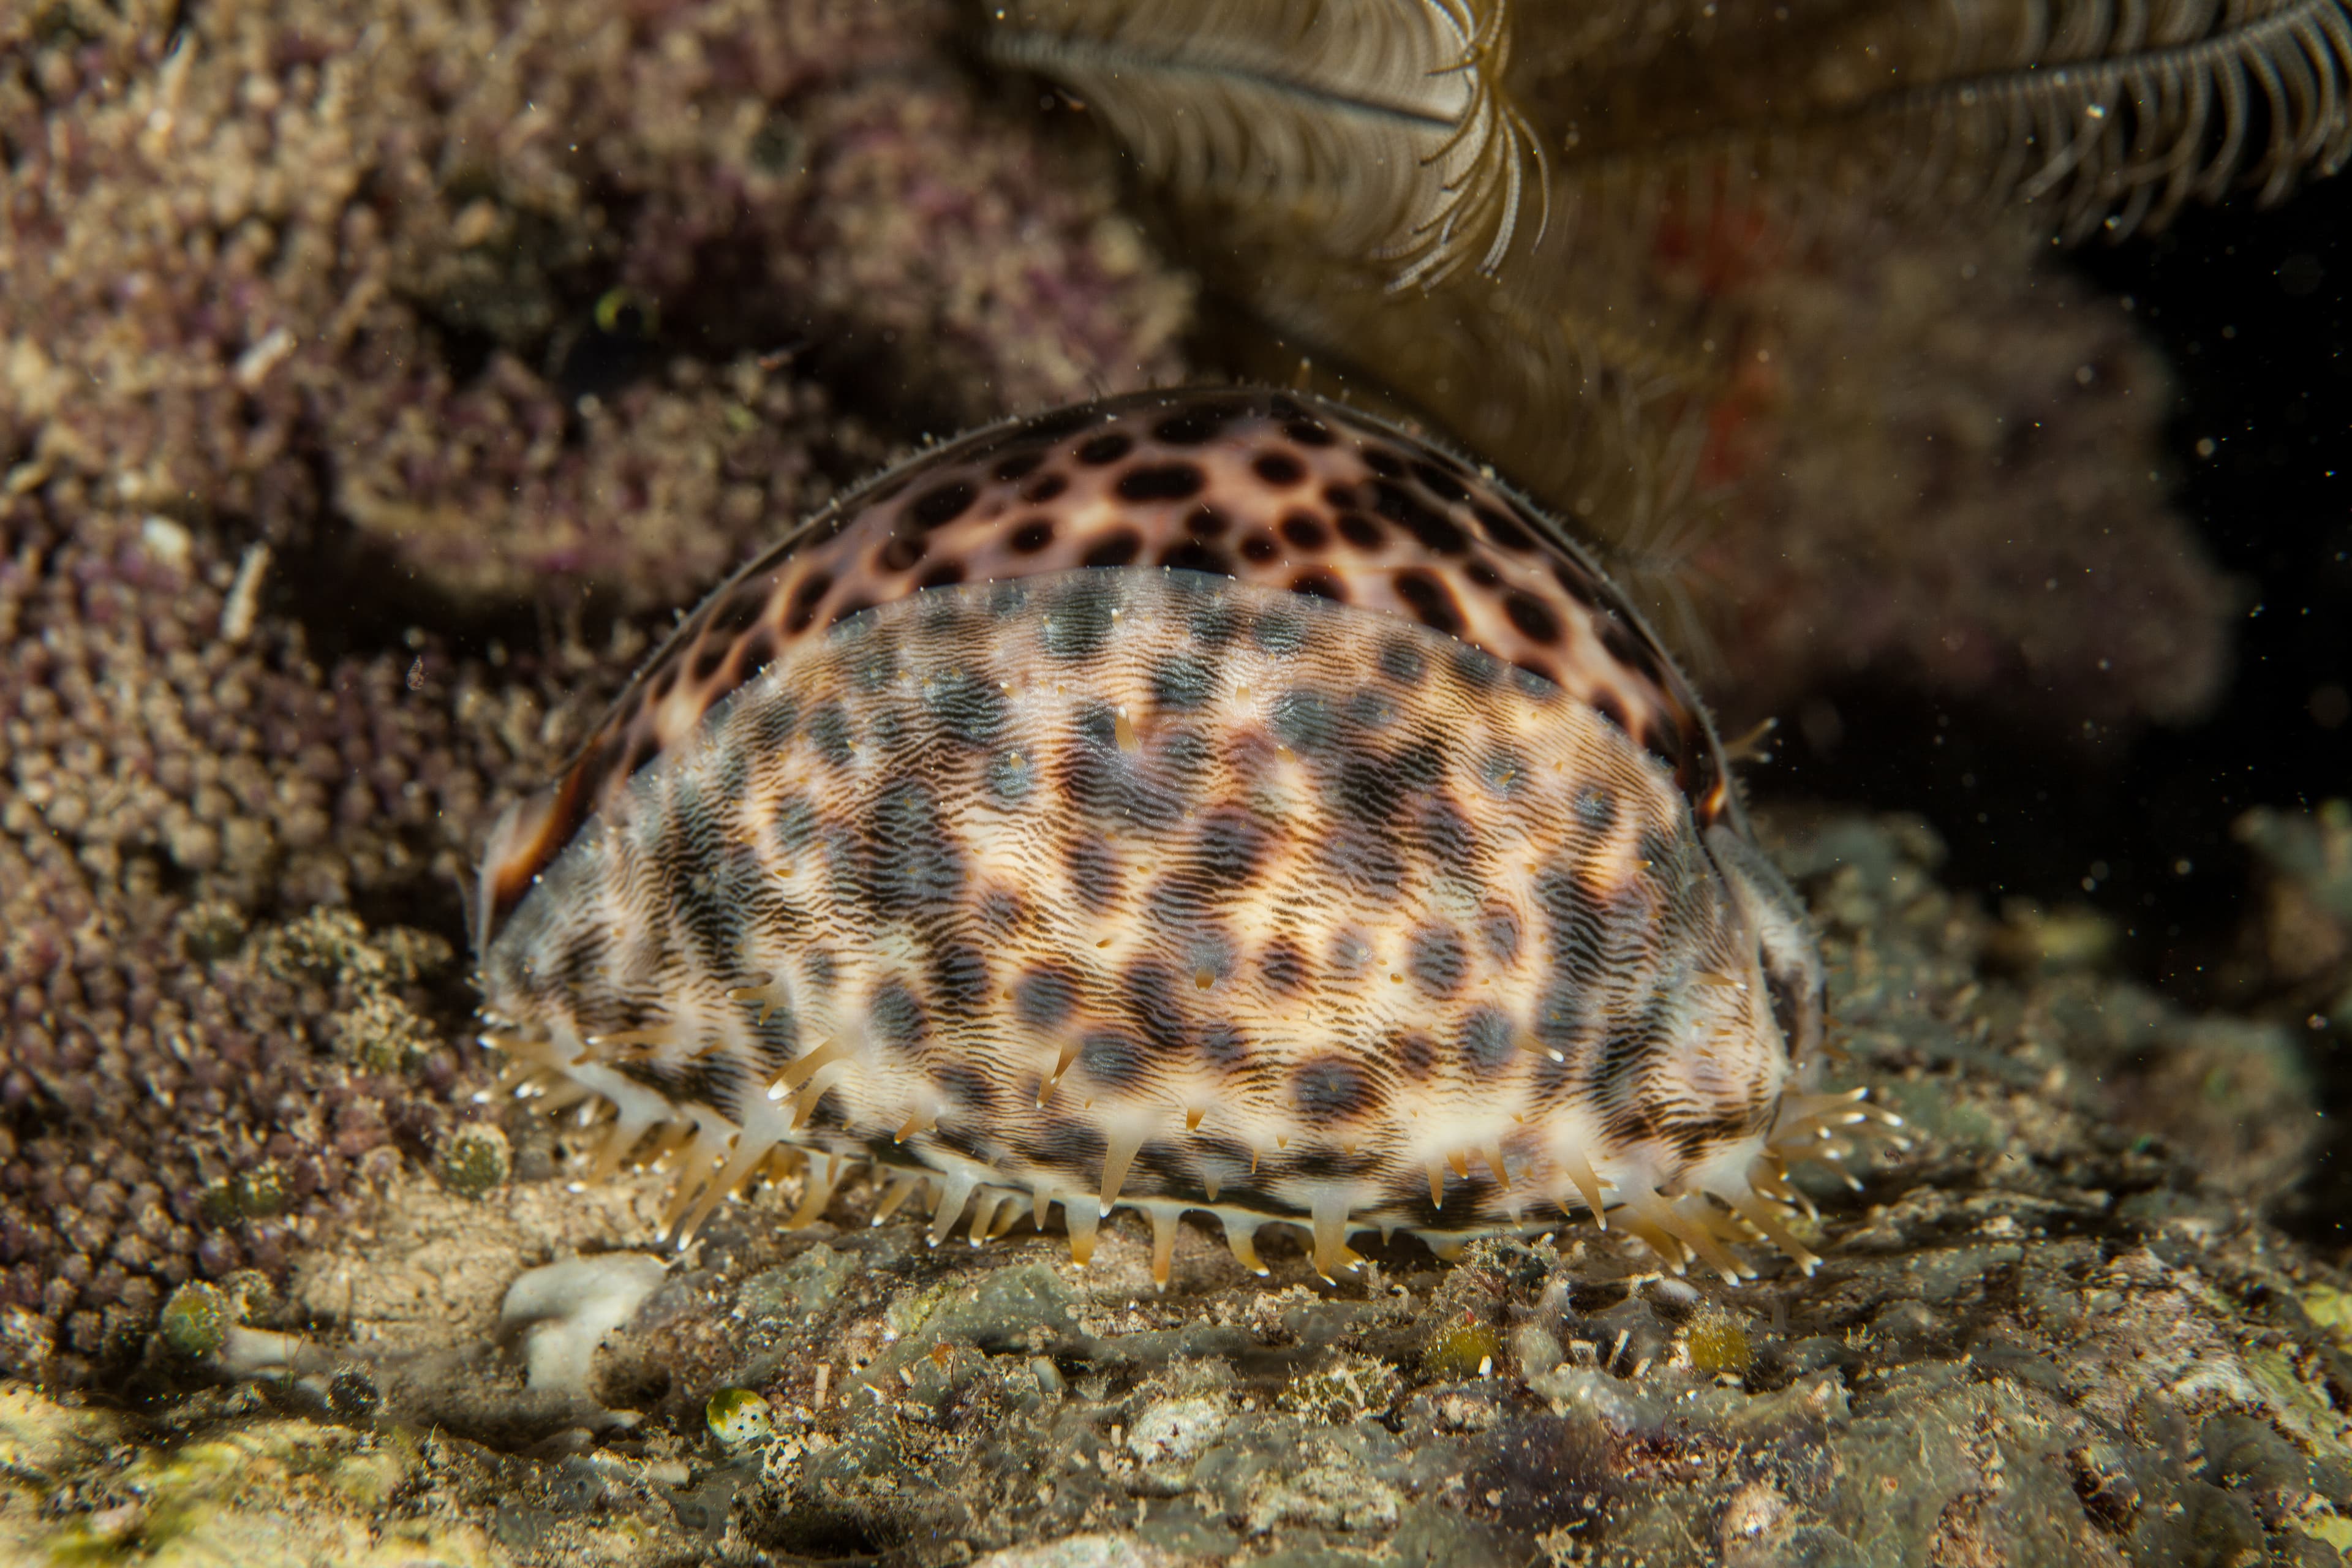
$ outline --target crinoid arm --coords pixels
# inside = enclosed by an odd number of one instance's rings
[[[1045,75],[1104,120],[1144,168],[1181,200],[1213,204],[1242,222],[1309,227],[1339,248],[1381,259],[1395,288],[1426,287],[1469,268],[1491,274],[1548,220],[1550,184],[1542,138],[1505,89],[1513,10],[1496,0],[1185,0],[1139,5],[1131,0],[1023,0],[994,10],[982,47],[994,61]]]

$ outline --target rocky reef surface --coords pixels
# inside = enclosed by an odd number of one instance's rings
[[[1906,1116],[1911,1148],[1879,1152],[1853,1190],[1814,1170],[1822,1265],[1810,1278],[1776,1260],[1744,1285],[1662,1274],[1637,1244],[1579,1223],[1536,1240],[1483,1242],[1453,1267],[1399,1243],[1335,1286],[1314,1278],[1303,1247],[1269,1246],[1270,1279],[1245,1275],[1206,1229],[1185,1229],[1168,1290],[1151,1288],[1147,1227],[1117,1217],[1083,1270],[1056,1234],[930,1246],[919,1215],[867,1224],[877,1193],[854,1183],[813,1226],[786,1230],[793,1184],[728,1205],[683,1256],[656,1256],[657,1177],[570,1191],[551,1130],[512,1112],[480,1157],[380,1163],[354,1212],[294,1257],[283,1288],[192,1285],[174,1295],[119,1402],[13,1385],[0,1400],[0,1543],[30,1560],[309,1562],[648,1563],[868,1561],[1015,1565],[1356,1563],[2320,1564],[2352,1541],[2352,1280],[2261,1218],[2262,1205],[2321,1142],[2299,1022],[2196,1016],[2102,971],[2089,918],[2019,909],[1998,920],[1937,886],[1936,840],[1915,821],[1781,814],[1778,846],[1826,931],[1841,1078],[1870,1083]]]
[[[1401,1244],[1335,1288],[1276,1242],[1263,1282],[1187,1227],[1168,1292],[1151,1289],[1147,1236],[1118,1220],[1083,1271],[1054,1235],[929,1247],[919,1216],[867,1225],[877,1194],[854,1183],[812,1227],[787,1231],[793,1185],[727,1205],[686,1255],[656,1256],[658,1178],[570,1191],[570,1152],[549,1126],[482,1099],[458,889],[494,810],[551,773],[678,605],[752,546],[928,434],[1041,404],[1185,376],[1195,286],[1142,238],[1101,151],[1040,134],[1025,89],[992,89],[960,61],[957,9],[930,0],[586,0],[570,5],[58,2],[0,16],[0,1559],[86,1563],[971,1563],[1025,1568],[1172,1563],[2326,1563],[2352,1545],[2352,1280],[2273,1221],[2329,1204],[2322,1054],[2352,1023],[2352,828],[2341,806],[2245,818],[2263,880],[2211,1017],[2117,978],[2113,929],[2084,910],[1985,909],[1937,884],[1936,841],[1916,823],[1780,809],[1776,844],[1828,934],[1842,1081],[1872,1085],[1911,1125],[1848,1189],[1815,1171],[1823,1267],[1741,1285],[1661,1276],[1638,1248],[1582,1224],[1444,1264]],[[1806,502],[1870,459],[1871,421],[1768,397],[1780,487],[1751,497],[1819,535],[1719,542],[1782,564],[1726,654],[1763,702],[1803,699],[1790,626],[1853,626],[1855,506]],[[2144,480],[2147,419],[2097,393],[2161,374],[2106,310],[2047,351],[2024,393],[1998,320],[1970,322],[1940,384],[2049,401],[2049,434],[2015,482],[2084,516]],[[2084,634],[1891,490],[1879,521],[1951,603],[1897,678],[1965,692],[2018,666],[1978,654]],[[2116,693],[2050,686],[2069,714],[2179,713],[2203,688],[2158,658],[2121,660]],[[1793,337],[1862,284],[1841,278],[1769,309]],[[2169,551],[2147,567],[2195,605],[2221,593],[2202,562]],[[2005,517],[1998,479],[1968,470],[1970,516]],[[1874,623],[1834,663],[1890,656]]]

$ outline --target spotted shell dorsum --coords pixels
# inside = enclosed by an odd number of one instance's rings
[[[1792,894],[1748,840],[1714,733],[1680,674],[1589,556],[1493,479],[1386,424],[1297,395],[1222,391],[1125,396],[988,430],[924,454],[837,503],[716,592],[642,671],[561,782],[503,822],[481,872],[479,942],[488,1041],[512,1058],[509,1079],[603,1122],[598,1166],[667,1156],[679,1172],[671,1228],[688,1237],[719,1199],[781,1164],[804,1164],[803,1222],[865,1163],[892,1184],[883,1213],[922,1192],[938,1241],[962,1222],[975,1241],[1058,1207],[1081,1262],[1115,1205],[1150,1216],[1163,1282],[1181,1214],[1213,1214],[1245,1266],[1262,1224],[1302,1227],[1326,1277],[1349,1263],[1352,1233],[1404,1228],[1444,1250],[1473,1236],[1555,1226],[1563,1208],[1620,1220],[1669,1259],[1743,1270],[1727,1244],[1758,1232],[1810,1263],[1786,1228],[1781,1151],[1865,1113],[1851,1098],[1804,1094],[1798,1079],[1821,1032],[1822,970]]]

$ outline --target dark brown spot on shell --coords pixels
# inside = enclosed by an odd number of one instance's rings
[[[1382,675],[1402,685],[1417,685],[1427,676],[1428,661],[1422,648],[1412,641],[1401,637],[1383,641],[1377,657]]]
[[[1305,467],[1294,457],[1286,453],[1270,451],[1262,453],[1253,460],[1253,469],[1259,479],[1271,486],[1288,487],[1301,482],[1305,477]]]
[[[1474,509],[1475,514],[1487,538],[1495,544],[1516,552],[1528,552],[1536,549],[1536,541],[1520,524],[1496,509],[1481,504]]]
[[[1159,563],[1171,569],[1193,571],[1220,575],[1233,576],[1233,563],[1223,553],[1197,541],[1186,540],[1170,547],[1161,553]]]
[[[1398,572],[1393,577],[1394,589],[1418,619],[1430,627],[1446,634],[1459,636],[1465,621],[1448,587],[1434,574],[1416,567]]]
[[[1082,564],[1091,567],[1117,567],[1129,565],[1141,552],[1143,542],[1141,534],[1133,529],[1119,529],[1108,535],[1090,548],[1082,558]]]
[[[1062,495],[1068,489],[1068,479],[1059,472],[1047,472],[1031,482],[1022,492],[1022,500],[1030,504],[1040,505],[1049,502]]]
[[[958,900],[966,892],[966,865],[962,849],[950,830],[938,797],[922,779],[908,777],[895,780],[875,796],[861,825],[865,849],[861,889],[876,912],[884,919],[931,918]]]
[[[961,583],[967,575],[966,566],[959,561],[950,560],[939,563],[922,574],[917,580],[918,589],[929,589],[949,586]]]
[[[997,1091],[988,1075],[974,1064],[951,1062],[928,1064],[927,1070],[933,1084],[961,1108],[961,1116],[952,1119],[988,1121],[995,1109]],[[982,1140],[966,1145],[963,1151],[974,1158],[985,1158],[989,1152]]]
[[[903,572],[916,564],[926,552],[929,541],[919,532],[899,532],[888,539],[877,552],[877,563],[884,571]]]
[[[1423,852],[1450,867],[1474,865],[1481,850],[1478,837],[1468,818],[1448,795],[1437,791],[1419,804],[1418,823]],[[1443,756],[1442,747],[1431,746],[1433,753]]]
[[[1327,954],[1328,964],[1334,973],[1344,978],[1352,978],[1361,974],[1370,962],[1373,951],[1371,942],[1360,931],[1350,928],[1335,933]]]
[[[1270,532],[1261,529],[1249,531],[1241,540],[1240,548],[1244,556],[1254,563],[1264,563],[1276,559],[1281,553],[1280,544]]]
[[[1295,510],[1286,514],[1280,521],[1278,527],[1282,537],[1295,548],[1307,551],[1321,551],[1329,543],[1329,533],[1323,522],[1310,513]]]
[[[1310,417],[1299,417],[1287,422],[1284,427],[1285,433],[1291,441],[1302,447],[1319,448],[1333,445],[1336,438],[1328,427],[1320,422]]]
[[[920,1045],[929,1034],[929,1017],[921,1002],[905,983],[892,978],[877,986],[867,1005],[866,1021],[869,1034],[878,1044],[902,1050],[911,1050]]]
[[[1406,1076],[1416,1080],[1424,1080],[1430,1077],[1436,1065],[1439,1052],[1436,1041],[1425,1033],[1415,1030],[1401,1031],[1389,1043],[1388,1058]]]
[[[1160,660],[1152,669],[1152,682],[1155,702],[1163,707],[1178,710],[1194,710],[1211,701],[1218,684],[1213,664],[1192,653],[1175,652]]]
[[[1108,913],[1117,904],[1123,884],[1118,859],[1109,847],[1092,836],[1071,838],[1065,849],[1066,864],[1071,885],[1083,906],[1093,913]]]
[[[1378,549],[1384,542],[1385,533],[1380,523],[1361,512],[1344,509],[1337,515],[1336,525],[1341,537],[1359,549],[1368,551]]]
[[[1475,1079],[1487,1079],[1500,1074],[1518,1054],[1511,1021],[1501,1010],[1490,1005],[1482,1005],[1472,1010],[1464,1022],[1457,1039],[1460,1058],[1465,1070]]]
[[[1079,1065],[1095,1082],[1109,1089],[1132,1090],[1144,1086],[1154,1077],[1153,1053],[1133,1037],[1118,1031],[1097,1029],[1083,1037],[1078,1055]]]
[[[1601,1042],[1592,1078],[1601,1102],[1618,1108],[1604,1124],[1604,1131],[1615,1142],[1627,1142],[1651,1133],[1655,1094],[1643,1092],[1643,1085],[1656,1064],[1674,1052],[1671,1005],[1667,998],[1659,994],[1628,1016],[1615,1016]]]
[[[1288,584],[1292,592],[1343,604],[1348,602],[1348,595],[1344,584],[1339,577],[1330,572],[1318,568],[1298,573]]]
[[[1043,1125],[1036,1136],[1016,1140],[1014,1146],[1030,1163],[1065,1166],[1076,1169],[1100,1168],[1108,1143],[1102,1131],[1078,1111],[1079,1096],[1066,1094],[1042,1116]]]
[[[1469,490],[1454,475],[1432,461],[1416,461],[1412,466],[1412,472],[1425,489],[1444,501],[1458,502],[1468,500]]]
[[[1557,642],[1562,633],[1559,622],[1552,609],[1539,599],[1523,591],[1514,590],[1505,595],[1504,605],[1507,615],[1517,628],[1534,641],[1549,646]]]
[[[1253,814],[1235,805],[1215,807],[1202,825],[1190,862],[1189,872],[1213,897],[1238,892],[1247,888],[1261,876],[1276,844],[1273,832]]]
[[[923,493],[908,505],[906,514],[920,528],[927,531],[943,526],[961,516],[977,498],[977,488],[969,480],[959,479],[940,484]]]
[[[1045,460],[1044,452],[1034,450],[1009,454],[999,459],[991,470],[992,477],[999,482],[1012,483],[1025,478],[1042,466]]]
[[[1666,686],[1664,667],[1659,657],[1622,618],[1612,613],[1600,616],[1600,637],[1604,647],[1613,658],[1654,684]]]
[[[1600,593],[1592,577],[1575,563],[1564,558],[1556,558],[1550,563],[1550,569],[1555,579],[1570,598],[1580,603],[1590,604],[1605,601],[1605,595]]]
[[[1187,461],[1135,467],[1122,475],[1115,485],[1116,493],[1123,500],[1139,502],[1188,500],[1205,488],[1206,478],[1199,467]]]
[[[1468,542],[1461,529],[1441,512],[1427,505],[1399,485],[1383,481],[1374,484],[1374,510],[1406,529],[1427,551],[1443,555],[1460,554],[1467,549]]]
[[[818,606],[833,586],[833,579],[830,574],[819,570],[813,573],[800,584],[792,595],[785,624],[788,634],[797,634],[806,630],[813,623]]]
[[[1011,549],[1018,554],[1037,554],[1052,543],[1055,535],[1055,525],[1049,519],[1034,518],[1021,524],[1011,535],[1008,542]]]
[[[1118,989],[1129,1022],[1160,1060],[1172,1059],[1190,1049],[1191,1023],[1182,1005],[1182,996],[1199,994],[1188,973],[1181,981],[1170,965],[1150,958],[1132,963],[1119,979]]]
[[[1194,508],[1186,517],[1185,525],[1188,532],[1197,539],[1213,540],[1222,537],[1231,527],[1231,519],[1217,508],[1206,504]]]
[[[1200,1056],[1208,1065],[1229,1075],[1240,1071],[1248,1065],[1250,1054],[1248,1039],[1238,1026],[1229,1021],[1220,1021],[1204,1027],[1199,1034],[1197,1046]]]
[[[992,989],[988,965],[981,952],[969,942],[950,938],[937,944],[928,964],[931,1001],[938,1010],[961,1020],[973,1020],[982,1016]]]
[[[1030,914],[1021,894],[1008,888],[999,886],[987,889],[982,894],[979,905],[979,921],[990,931],[1000,936],[1017,934],[1030,924]]]
[[[1408,471],[1404,459],[1396,453],[1382,447],[1368,445],[1363,447],[1360,455],[1365,466],[1374,473],[1384,479],[1393,479],[1401,478]]]
[[[1489,905],[1479,915],[1477,929],[1479,941],[1489,955],[1500,963],[1515,963],[1519,952],[1521,926],[1518,915],[1507,906]]]
[[[1089,466],[1106,466],[1123,458],[1133,447],[1133,438],[1123,432],[1113,431],[1093,437],[1078,447],[1076,454],[1079,461]]]

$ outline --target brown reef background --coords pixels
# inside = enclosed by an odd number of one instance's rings
[[[2352,1543],[2344,1160],[2319,1111],[2352,1110],[2352,824],[2322,799],[2352,779],[2352,193],[2289,187],[2344,157],[2352,27],[2338,0],[2212,7],[1981,6],[1973,43],[1878,5],[1491,6],[1399,0],[1370,43],[1326,35],[1351,7],[793,0],[49,1],[0,12],[0,1376],[182,1412],[169,1441],[258,1416],[154,1331],[175,1290],[214,1282],[251,1322],[332,1343],[424,1331],[357,1285],[379,1234],[402,1289],[447,1289],[447,1332],[482,1335],[506,1267],[642,1243],[622,1198],[565,1195],[560,1144],[480,1091],[460,888],[496,809],[550,774],[672,616],[778,529],[925,440],[1016,410],[1192,377],[1245,374],[1332,387],[1465,444],[1613,549],[1735,731],[1778,715],[1777,761],[1749,775],[1832,943],[1843,1044],[1927,1130],[1909,1175],[1873,1177],[1852,1265],[1756,1337],[1755,1408],[1682,1451],[1631,1358],[1562,1351],[1629,1327],[1688,1372],[1704,1310],[1639,1278],[1573,1305],[1561,1255],[1515,1252],[1412,1285],[1404,1306],[1258,1307],[1245,1280],[1132,1321],[1057,1286],[1041,1251],[976,1287],[1003,1319],[908,1333],[933,1363],[879,1350],[963,1277],[856,1217],[806,1253],[740,1217],[626,1349],[635,1397],[688,1447],[714,1386],[761,1387],[841,1452],[805,1474],[646,1506],[690,1542],[929,1562],[922,1530],[986,1531],[873,1481],[898,1463],[970,1485],[1040,1460],[986,1366],[1091,1368],[1032,1380],[1121,1458],[1066,1469],[1019,1529],[1108,1530],[1169,1481],[1202,1409],[1241,1432],[1268,1371],[1220,1336],[1238,1321],[1289,1359],[1262,1408],[1309,1425],[1307,1472],[1202,1472],[1225,1512],[1101,1562],[1209,1557],[1291,1529],[1378,1542],[1465,1465],[1493,1484],[1465,1506],[1503,1553],[1623,1514],[1626,1458],[1734,1560],[1790,1536],[1801,1465],[1766,1482],[1723,1457],[1848,1394],[1899,1423],[1906,1379],[1999,1364],[2011,1384],[1933,1382],[1935,1418],[2064,1428],[2042,1468],[2108,1552],[1990,1560],[2190,1561],[2168,1517],[2258,1552]],[[0,1540],[36,1515],[135,1557],[148,1515],[58,1457],[165,1441],[92,1414],[63,1439],[4,1385],[0,1447],[47,1501],[0,1496]],[[473,1446],[401,1483],[487,1507],[548,1429],[361,1357],[367,1397],[330,1415],[446,1425]],[[839,1336],[945,1411],[862,1471],[864,1431],[795,1370]],[[2193,1319],[2196,1359],[2293,1372],[2134,1404],[2134,1357]],[[2241,149],[2179,105],[2189,56],[2250,84]],[[1370,1421],[1413,1451],[1383,1470],[1332,1434]],[[2132,1303],[2094,1332],[2051,1303],[2075,1293]],[[439,1282],[436,1246],[479,1229],[487,1252]],[[1191,56],[1205,16],[1236,42],[1207,68]],[[1496,1449],[1443,1460],[1437,1434],[1492,1433]],[[482,1551],[554,1560],[553,1527]],[[1926,812],[1869,827],[1832,807]]]
[[[187,1279],[282,1267],[383,1161],[428,1152],[481,1072],[470,1043],[457,887],[499,804],[551,769],[662,622],[757,543],[932,429],[1181,376],[1192,290],[1118,210],[1108,156],[1054,145],[983,95],[946,47],[956,15],[945,5],[311,5],[230,3],[190,8],[63,5],[0,20],[0,712],[6,752],[0,988],[10,1012],[0,1091],[1,1361],[73,1378],[138,1351],[165,1293]]]

